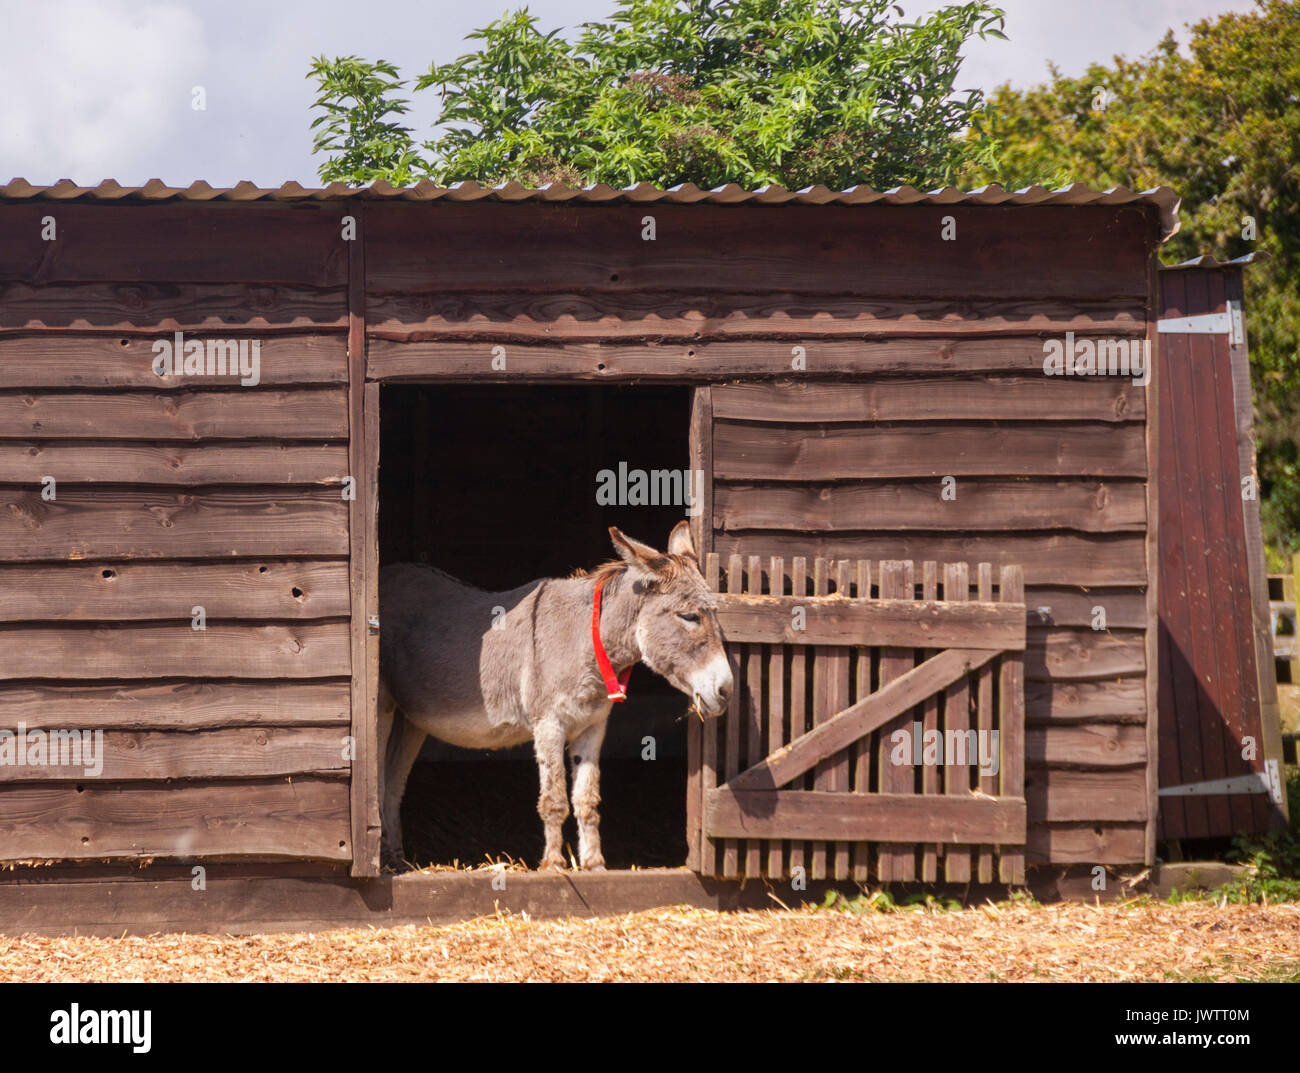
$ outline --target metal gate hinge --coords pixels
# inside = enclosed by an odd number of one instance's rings
[[[1276,760],[1267,760],[1265,772],[1186,784],[1158,789],[1157,797],[1171,797],[1248,794],[1268,794],[1275,804],[1281,804],[1281,785]]]
[[[1234,300],[1227,300],[1227,312],[1197,315],[1185,317],[1160,318],[1157,323],[1158,332],[1164,334],[1228,334],[1231,345],[1240,345],[1245,342],[1243,317],[1241,302]]]
[[[1241,301],[1231,299],[1226,302],[1231,320],[1230,341],[1231,345],[1242,345],[1245,341],[1244,321]]]

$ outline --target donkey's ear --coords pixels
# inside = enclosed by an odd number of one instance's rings
[[[614,547],[620,557],[634,567],[638,566],[651,571],[660,571],[668,565],[668,560],[664,555],[652,547],[625,535],[616,527],[610,526],[609,533]]]
[[[698,557],[694,548],[688,521],[680,521],[673,529],[668,540],[668,551],[670,555],[687,556],[698,561]]]

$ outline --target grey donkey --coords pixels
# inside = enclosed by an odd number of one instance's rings
[[[567,746],[573,770],[572,804],[579,828],[578,865],[594,871],[604,867],[599,834],[599,754],[618,686],[609,670],[625,673],[642,662],[690,698],[702,716],[724,712],[734,683],[716,613],[716,600],[701,574],[686,521],[673,528],[665,554],[610,527],[609,532],[619,559],[564,579],[539,579],[505,592],[481,591],[429,566],[396,563],[381,570],[379,588],[381,628],[380,749],[385,761],[380,788],[384,863],[398,867],[403,858],[400,807],[409,774],[426,735],[467,748],[504,748],[532,741],[540,778],[538,809],[545,831],[544,869],[562,869],[561,830],[569,811],[563,755]],[[594,600],[600,592],[599,637],[609,663],[602,673],[593,627]]]

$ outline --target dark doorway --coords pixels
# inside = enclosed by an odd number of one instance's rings
[[[597,487],[623,472],[689,469],[690,388],[681,386],[387,385],[381,391],[379,539],[381,562],[426,562],[489,591],[510,588],[541,576],[564,576],[612,557],[609,525],[662,549],[672,526],[687,515],[683,503],[598,502]],[[536,810],[538,780],[530,746],[492,752],[463,750],[429,739],[412,775],[402,807],[406,857],[417,865],[472,865],[509,856],[535,867],[542,850],[542,829]],[[683,865],[685,858],[685,697],[641,666],[632,675],[628,702],[614,707],[602,755],[602,843],[611,868]],[[573,818],[566,825],[566,856],[577,847]],[[645,738],[653,738],[655,760],[644,760]]]

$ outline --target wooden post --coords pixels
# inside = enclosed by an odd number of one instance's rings
[[[1158,418],[1160,347],[1158,324],[1162,307],[1158,249],[1158,220],[1152,212],[1150,225],[1155,233],[1148,254],[1147,267],[1146,342],[1149,349],[1145,439],[1147,465],[1146,486],[1145,584],[1146,608],[1144,638],[1145,672],[1145,699],[1147,762],[1145,775],[1147,807],[1147,819],[1144,832],[1143,864],[1154,865],[1159,807],[1158,797],[1160,732],[1158,723],[1159,613],[1158,591],[1159,561],[1159,422]]]
[[[695,822],[699,828],[698,870],[701,874],[713,876],[718,874],[718,854],[716,844],[705,836],[703,830],[703,803],[705,795],[718,785],[719,753],[719,729],[726,715],[706,720],[699,728],[700,745],[699,792]],[[709,589],[714,592],[720,591],[720,559],[716,553],[709,552],[705,557],[705,578]],[[688,828],[692,821],[688,797]],[[733,695],[739,690],[733,690]]]
[[[352,726],[353,752],[350,795],[352,850],[351,873],[356,876],[379,875],[380,824],[378,801],[377,709],[378,636],[371,626],[372,617],[377,621],[377,538],[378,412],[379,384],[365,385],[365,271],[362,205],[355,205],[356,237],[349,244],[349,311],[348,362],[349,465],[354,494],[349,513],[349,564],[351,627]]]
[[[944,702],[944,730],[956,734],[963,734],[970,729],[970,699],[969,676],[965,676],[946,688]],[[952,603],[966,602],[969,598],[969,564],[962,562],[944,564],[944,601]],[[945,880],[950,883],[967,883],[971,881],[971,851],[967,846],[947,844],[944,851]],[[950,765],[946,756],[943,777],[945,795],[967,798],[971,789],[969,768]]]
[[[725,732],[724,751],[721,758],[724,784],[741,772],[740,750],[741,724],[746,715],[742,707],[742,694],[745,690],[741,673],[751,646],[737,644],[734,649],[736,654],[733,670],[735,681],[728,708],[725,714]],[[722,846],[722,873],[725,878],[735,878],[739,877],[740,845],[736,839],[724,839]],[[739,554],[729,555],[727,573],[727,592],[732,593],[745,593],[743,560]]]
[[[765,755],[762,739],[763,715],[762,666],[765,654],[765,645],[753,644],[748,647],[743,705],[745,753],[744,768],[760,762]],[[761,878],[763,842],[756,840],[746,841],[743,868],[745,878]],[[746,574],[748,594],[761,595],[763,590],[761,557],[752,555],[748,559]]]
[[[927,883],[938,882],[938,863],[943,847],[938,841],[922,846],[920,881]],[[938,585],[938,562],[929,560],[922,563],[922,597],[926,602],[937,601]],[[940,732],[939,713],[939,693],[934,693],[925,700],[923,710],[923,734],[936,734]],[[923,793],[928,794],[942,793],[941,767],[937,765],[925,765],[922,774]],[[937,648],[923,651],[923,657],[928,658],[938,654]]]
[[[1300,585],[1300,552],[1295,552],[1292,557],[1292,571],[1289,577],[1289,581],[1284,581],[1284,599],[1295,605],[1297,604],[1297,589]],[[1291,683],[1300,685],[1300,642],[1298,642],[1296,658],[1290,661],[1290,667]],[[1297,607],[1297,612],[1295,623],[1297,634],[1300,634],[1300,607]]]
[[[1241,341],[1229,345],[1230,372],[1233,388],[1240,479],[1252,481],[1253,498],[1241,497],[1251,597],[1261,724],[1260,739],[1261,767],[1265,768],[1269,760],[1276,760],[1280,777],[1284,766],[1267,579],[1262,532],[1254,425],[1253,395],[1243,309]],[[1225,272],[1225,296],[1229,302],[1245,303],[1242,270]],[[1280,807],[1275,810],[1274,819],[1278,826],[1285,826],[1287,819],[1287,800],[1284,792]],[[1300,656],[1291,665],[1292,682],[1300,682]],[[1293,589],[1295,568],[1300,565],[1300,552],[1293,559]]]
[[[989,664],[981,668],[976,679],[976,688],[978,739],[991,740],[994,721],[993,700],[993,665]],[[993,846],[981,846],[974,858],[977,882],[984,884],[992,883],[994,878]],[[989,603],[993,602],[992,564],[980,562],[977,567],[977,592],[980,601]],[[980,774],[978,783],[980,791],[991,796],[997,796],[999,776],[987,776]],[[977,754],[974,765],[979,766]]]
[[[690,522],[692,541],[711,588],[716,590],[716,559],[712,572],[709,567],[712,549],[712,421],[711,388],[705,387],[693,390],[689,435],[690,466],[693,475],[703,476],[698,486],[692,486],[696,512]],[[712,740],[717,727],[705,727],[701,719],[690,718],[687,727],[687,786],[686,791],[687,867],[694,871],[709,874],[713,869],[705,867],[705,844],[702,827],[702,805],[705,788],[704,769],[704,739],[706,732]]]
[[[784,731],[785,646],[773,644],[767,647],[768,673],[768,750],[771,754],[785,744]],[[776,839],[768,841],[766,873],[767,879],[780,879],[784,874],[783,841]],[[769,567],[769,590],[772,595],[784,595],[785,566],[783,557],[771,557]]]
[[[808,663],[812,650],[807,645],[795,645],[792,649],[789,693],[790,701],[790,741],[796,740],[809,729],[805,687],[807,680]],[[808,578],[807,560],[805,556],[794,556],[791,567],[792,596],[804,596],[808,594]],[[789,865],[792,876],[796,868],[801,870],[806,880],[809,857],[805,841],[791,839],[789,851]],[[795,788],[802,788],[805,780],[801,777],[796,783]]]
[[[999,717],[1001,760],[1000,771],[1000,796],[1012,799],[1024,799],[1025,750],[1026,742],[1024,683],[1024,651],[1003,653],[1000,662],[1000,712]],[[1020,884],[1025,882],[1026,852],[1024,846],[1000,846],[999,851],[999,878],[1003,883]],[[1001,568],[999,582],[999,598],[1003,602],[1024,604],[1025,596],[1023,570],[1019,565],[1005,565]]]

